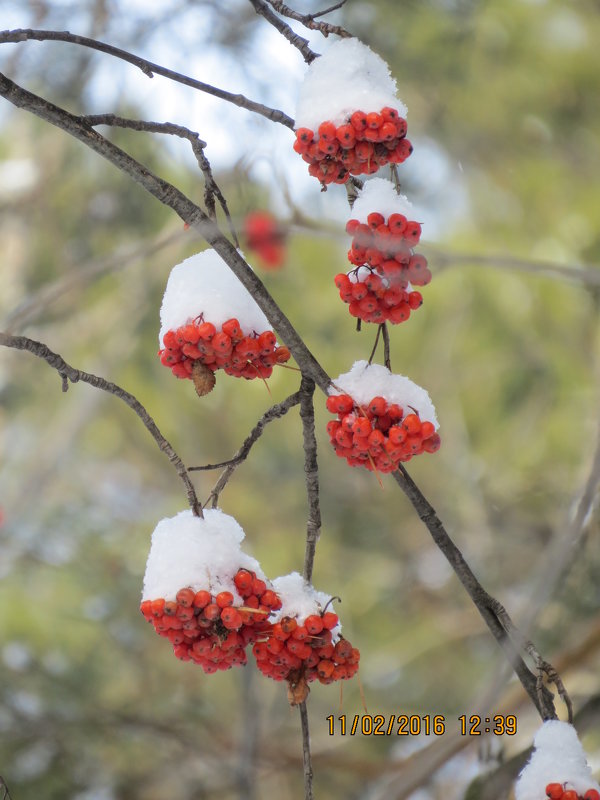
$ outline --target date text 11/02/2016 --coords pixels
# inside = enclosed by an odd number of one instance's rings
[[[378,715],[362,714],[351,717],[344,714],[337,717],[330,715],[326,717],[329,735],[394,735],[404,736],[433,735],[439,736],[451,730],[450,725],[451,720],[443,715],[412,715],[404,714]],[[491,716],[483,716],[476,714],[468,715],[464,714],[456,718],[458,725],[451,728],[463,736],[479,736],[484,734],[503,735],[515,735],[517,731],[517,719],[515,715],[496,714]]]

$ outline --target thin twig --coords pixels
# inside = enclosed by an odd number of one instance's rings
[[[294,129],[294,120],[280,110],[271,108],[247,98],[241,94],[234,94],[168,69],[114,46],[83,36],[76,35],[66,31],[59,31],[24,29],[0,31],[0,43],[9,43],[22,42],[27,40],[48,41],[62,41],[90,48],[118,58],[132,64],[141,70],[147,77],[152,78],[156,74],[224,100],[237,106],[256,113],[289,128]]]
[[[205,178],[205,203],[210,218],[216,220],[215,202],[213,198],[217,198],[226,217],[235,245],[239,248],[239,241],[232,220],[226,200],[214,178],[210,163],[203,151],[207,144],[200,137],[199,133],[191,130],[183,126],[168,122],[162,123],[124,118],[113,114],[105,114],[101,115],[86,115],[81,117],[82,122],[86,123],[93,127],[100,125],[114,126],[139,131],[174,135],[189,141],[198,164]]]
[[[314,800],[313,787],[313,770],[311,761],[310,738],[308,717],[308,713],[306,705],[306,700],[299,704],[301,721],[303,752],[303,761],[305,800]]]
[[[317,457],[317,443],[315,435],[314,398],[315,385],[313,380],[303,376],[300,391],[301,400],[300,407],[300,413],[303,429],[303,445],[305,457],[304,467],[308,504],[307,528],[305,557],[303,575],[306,582],[311,583],[315,555],[316,545],[319,538],[321,526],[321,519],[319,499],[319,479]]]
[[[393,476],[410,501],[430,533],[436,544],[448,561],[460,581],[473,601],[495,639],[501,647],[543,720],[557,718],[551,693],[544,686],[540,689],[537,677],[528,668],[518,651],[523,649],[521,640],[514,636],[515,626],[507,631],[507,619],[510,619],[504,607],[484,590],[465,560],[462,554],[448,534],[434,509],[424,497],[401,464]]]
[[[342,7],[347,0],[342,0],[336,4],[324,10],[314,14],[302,14],[292,9],[279,0],[268,0],[269,3],[276,11],[284,16],[299,22],[305,27],[309,29],[319,31],[325,38],[330,34],[338,35],[343,38],[351,38],[352,34],[340,26],[325,22],[315,22],[316,18],[327,14]]]
[[[256,424],[238,451],[229,461],[214,465],[208,465],[197,467],[189,467],[190,471],[195,470],[206,470],[218,468],[225,466],[226,468],[211,491],[208,499],[204,505],[207,506],[210,501],[213,508],[217,507],[219,496],[227,484],[236,468],[245,461],[252,447],[262,434],[266,425],[283,416],[293,407],[301,402],[301,393],[298,391],[289,396],[283,401],[274,405],[266,412]]]
[[[318,55],[309,46],[308,40],[298,35],[272,11],[268,4],[262,0],[249,0],[257,14],[261,15],[274,27],[295,47],[300,51],[306,63],[310,64]]]
[[[384,323],[378,325],[377,331],[373,347],[370,355],[368,360],[368,364],[371,364],[375,355],[381,334]]]
[[[2,776],[0,776],[0,788],[3,789],[3,794],[1,800],[12,800],[11,797],[9,789],[7,785]]]
[[[45,344],[23,336],[14,336],[0,331],[0,345],[29,352],[44,360],[53,368],[57,370],[62,380],[62,390],[67,391],[70,382],[75,383],[82,381],[111,394],[122,400],[137,414],[158,445],[160,450],[165,453],[175,468],[186,488],[189,503],[194,515],[202,517],[202,509],[196,495],[195,490],[183,463],[169,442],[162,434],[153,419],[143,405],[131,394],[119,386],[102,378],[75,368],[66,363],[62,357],[48,348]]]

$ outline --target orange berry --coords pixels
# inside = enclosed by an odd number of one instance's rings
[[[376,416],[381,416],[386,413],[387,406],[387,402],[385,398],[380,396],[375,396],[370,402],[368,406],[369,411]]]
[[[206,620],[214,621],[220,618],[221,612],[221,608],[215,603],[209,603],[203,610],[203,614]]]
[[[234,597],[232,593],[228,591],[222,591],[216,595],[215,601],[217,605],[221,608],[225,608],[233,605]]]
[[[195,595],[193,602],[194,607],[202,609],[208,605],[211,601],[212,597],[209,591],[203,590],[199,590]]]
[[[324,613],[322,618],[324,629],[330,630],[338,624],[339,620],[338,615],[330,611]]]
[[[335,141],[336,137],[336,127],[333,122],[329,121],[325,121],[319,126],[318,131],[319,139],[323,139],[327,142],[331,142]]]
[[[406,416],[402,422],[402,426],[409,436],[419,435],[421,431],[421,423],[420,419],[417,414],[412,413]]]
[[[199,338],[207,341],[212,339],[216,333],[216,327],[212,323],[208,322],[203,322],[198,327]]]
[[[373,129],[378,129],[383,123],[383,119],[382,115],[376,112],[371,112],[366,115],[366,124],[368,128]]]
[[[322,631],[324,626],[321,616],[314,614],[306,617],[304,622],[304,626],[310,635],[314,635],[318,634]]]
[[[225,628],[229,630],[237,630],[242,626],[243,622],[240,612],[232,606],[224,607],[221,613],[221,620]]]

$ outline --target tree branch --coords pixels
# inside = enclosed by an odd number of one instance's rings
[[[56,369],[62,379],[62,391],[68,391],[69,382],[74,383],[82,381],[117,397],[127,404],[139,417],[158,445],[160,450],[165,453],[175,468],[186,488],[189,503],[195,516],[202,517],[202,509],[196,495],[195,490],[183,463],[169,442],[162,434],[154,421],[143,405],[131,394],[115,384],[95,375],[74,368],[64,361],[62,357],[48,348],[45,344],[23,336],[14,336],[0,331],[0,345],[29,352],[46,361],[52,368]]]
[[[257,14],[261,15],[274,27],[295,47],[300,51],[303,56],[306,63],[310,64],[318,55],[309,46],[308,40],[298,35],[272,11],[268,4],[262,0],[249,0]]]
[[[132,64],[141,70],[147,77],[152,78],[156,74],[224,100],[237,106],[261,115],[272,121],[277,122],[291,129],[294,129],[294,120],[278,109],[273,109],[247,98],[241,94],[234,94],[168,69],[121,49],[90,38],[73,34],[67,31],[57,31],[26,29],[0,31],[0,43],[14,43],[28,40],[47,41],[62,41],[90,48],[118,58]]]
[[[315,435],[314,398],[315,384],[311,379],[303,377],[300,390],[300,414],[303,430],[303,447],[305,455],[304,467],[308,502],[308,513],[305,558],[303,576],[307,582],[311,584],[316,546],[320,534],[321,524],[321,519],[319,499],[319,479],[317,457],[317,443]]]
[[[551,693],[544,687],[540,685],[539,678],[530,671],[517,649],[526,649],[521,637],[516,635],[516,629],[504,607],[484,590],[457,547],[449,536],[434,509],[424,497],[401,464],[392,475],[410,501],[430,533],[434,541],[446,558],[483,618],[495,639],[501,647],[543,720],[557,718]]]

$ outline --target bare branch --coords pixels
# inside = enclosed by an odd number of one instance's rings
[[[446,558],[477,608],[497,642],[501,647],[543,720],[557,718],[551,693],[544,687],[540,687],[538,678],[528,668],[518,651],[524,649],[522,638],[515,635],[516,629],[504,607],[484,590],[465,560],[460,551],[449,536],[435,511],[409,476],[401,464],[393,476],[410,501],[430,533],[434,541]]]
[[[0,331],[0,345],[29,352],[44,360],[53,368],[57,370],[62,380],[62,390],[67,391],[69,382],[74,383],[82,381],[111,394],[122,400],[137,414],[158,445],[160,450],[165,453],[175,468],[186,488],[189,503],[194,515],[202,517],[202,510],[185,466],[169,442],[162,434],[146,409],[134,396],[119,386],[102,378],[75,368],[66,363],[62,357],[48,348],[45,344],[23,336],[14,336]]]
[[[213,508],[217,506],[220,493],[224,489],[236,468],[245,461],[252,447],[262,434],[266,425],[283,416],[293,407],[301,402],[301,392],[296,392],[288,397],[283,401],[271,407],[261,418],[254,427],[234,457],[228,461],[213,465],[208,465],[196,467],[189,467],[190,471],[195,470],[207,470],[226,467],[213,488],[208,499],[204,505],[211,501]]]
[[[319,481],[317,457],[317,444],[315,434],[314,401],[315,384],[311,379],[302,377],[300,393],[301,398],[300,413],[303,429],[303,445],[305,456],[304,466],[308,503],[308,513],[305,558],[303,574],[304,578],[309,584],[312,580],[312,576],[316,546],[320,534],[321,524],[321,519],[319,499]]]
[[[141,70],[147,77],[152,78],[156,74],[224,100],[240,107],[258,114],[292,129],[294,128],[294,120],[278,109],[273,109],[247,98],[241,94],[234,94],[168,69],[121,49],[90,38],[73,34],[67,31],[58,31],[22,29],[0,31],[0,43],[9,43],[22,42],[27,40],[48,41],[62,41],[90,48],[118,58],[132,64]]]
[[[205,178],[205,202],[210,218],[216,220],[214,196],[216,196],[226,217],[235,245],[239,248],[239,241],[231,217],[226,200],[214,178],[210,163],[204,152],[206,144],[200,137],[198,133],[187,128],[170,122],[161,123],[123,118],[113,114],[106,114],[102,115],[87,115],[81,117],[82,121],[93,127],[100,125],[115,126],[140,131],[174,135],[187,139],[190,143],[198,164]]]
[[[318,55],[309,46],[308,40],[298,35],[272,11],[268,4],[263,0],[249,0],[257,14],[261,15],[274,27],[295,47],[300,51],[304,58],[305,62],[310,64]]]
[[[346,0],[342,0],[334,5],[320,12],[313,14],[302,14],[292,9],[279,0],[268,0],[269,4],[279,13],[300,23],[310,30],[318,30],[325,38],[330,34],[338,35],[343,38],[351,38],[353,35],[342,27],[325,22],[315,22],[316,18],[323,16],[342,7],[346,2]]]

